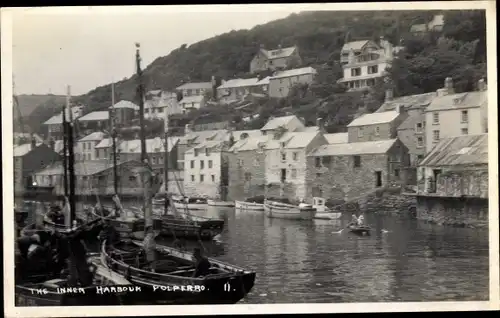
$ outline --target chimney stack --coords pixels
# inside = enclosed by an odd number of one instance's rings
[[[393,90],[394,89],[390,88],[386,90],[385,95],[385,102],[391,101],[393,98]]]
[[[453,81],[451,77],[447,77],[445,80],[444,87],[448,95],[453,94],[454,94],[454,92]]]
[[[478,91],[485,91],[487,90],[487,86],[485,81],[482,77],[478,82]]]
[[[52,137],[49,141],[49,146],[54,152],[55,150],[55,141]]]
[[[184,133],[187,134],[191,132],[192,132],[191,127],[191,125],[190,124],[186,124],[185,126],[185,130]]]

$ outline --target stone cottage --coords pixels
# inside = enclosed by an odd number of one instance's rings
[[[253,73],[270,70],[279,70],[287,68],[293,66],[297,66],[301,64],[302,60],[299,54],[297,46],[282,48],[281,45],[277,49],[271,50],[266,50],[262,45],[259,49],[257,53],[252,60],[250,64],[250,73]]]
[[[443,224],[487,226],[488,222],[488,200],[489,196],[488,189],[488,134],[479,134],[448,138],[441,140],[422,161],[418,168],[417,217],[421,219]]]
[[[404,180],[400,170],[409,163],[405,161],[409,149],[397,139],[392,139],[376,141],[323,145],[308,154],[306,172],[307,187],[306,197],[322,197],[328,199],[350,199],[370,193],[375,190],[388,186],[401,184]]]
[[[348,140],[350,143],[359,142],[375,141],[382,140],[393,139],[397,137],[397,129],[402,122],[406,119],[408,115],[403,107],[400,107],[395,110],[384,112],[377,112],[363,115],[353,120],[351,123],[347,125],[348,133]]]

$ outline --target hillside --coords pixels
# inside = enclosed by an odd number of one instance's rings
[[[30,94],[32,95],[23,94],[21,95],[17,95],[17,100],[19,104],[19,110],[21,114],[21,121],[19,121],[19,114],[16,108],[13,112],[14,124],[14,130],[21,130],[21,122],[22,121],[24,125],[27,125],[35,131],[38,131],[38,126],[36,122],[41,120],[39,117],[36,121],[31,118],[37,118],[40,114],[48,119],[53,114],[54,105],[64,105],[65,101],[65,96],[48,94],[44,95]]]
[[[250,61],[261,44],[268,48],[275,48],[280,44],[284,46],[297,45],[305,65],[316,67],[319,73],[317,82],[309,87],[297,88],[297,92],[285,100],[277,101],[267,100],[254,104],[254,110],[262,114],[260,121],[265,120],[266,116],[287,112],[297,113],[308,122],[313,122],[316,116],[327,117],[331,131],[341,130],[361,105],[369,111],[381,103],[385,86],[392,85],[396,96],[434,91],[442,86],[445,77],[452,76],[457,84],[457,90],[470,90],[480,77],[485,75],[485,13],[478,11],[445,11],[445,26],[442,33],[429,35],[422,38],[413,38],[408,31],[412,24],[429,22],[437,11],[371,11],[345,12],[323,11],[293,14],[286,18],[257,26],[250,30],[233,31],[189,45],[185,44],[162,57],[158,58],[144,69],[144,80],[147,90],[154,89],[172,90],[184,81],[209,81],[212,76],[225,79],[247,76]],[[341,48],[346,40],[371,39],[377,40],[382,35],[394,44],[401,44],[408,48],[402,52],[390,71],[392,83],[379,83],[374,91],[358,93],[345,93],[345,89],[335,83],[342,73],[338,62]],[[212,107],[177,119],[176,124],[180,126],[201,117],[217,121],[226,120],[230,117],[240,123],[242,114]],[[89,111],[105,108],[110,103],[111,87],[107,85],[95,89],[84,95],[78,97],[74,100],[89,106]],[[116,99],[135,100],[135,76],[115,84]]]

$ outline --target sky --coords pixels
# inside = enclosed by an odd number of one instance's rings
[[[294,12],[291,7],[265,11],[263,9],[250,11],[232,8],[233,12],[218,10],[205,11],[207,6],[193,6],[176,9],[171,7],[164,8],[155,8],[136,10],[132,13],[128,10],[96,10],[84,8],[63,11],[54,9],[32,8],[13,14],[12,25],[13,57],[13,69],[16,94],[66,94],[66,86],[71,85],[71,95],[84,94],[96,87],[131,76],[134,71],[135,43],[139,42],[141,46],[142,67],[144,68],[158,57],[166,55],[183,44],[191,44],[233,30],[246,29],[278,19],[283,18]]]

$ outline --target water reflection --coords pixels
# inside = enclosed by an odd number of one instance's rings
[[[253,291],[241,302],[249,303],[354,302],[383,301],[487,300],[489,291],[488,232],[483,230],[443,227],[427,224],[411,219],[370,214],[364,217],[373,230],[370,236],[358,236],[346,231],[338,232],[350,222],[350,215],[345,215],[339,220],[316,220],[309,222],[266,218],[262,211],[237,211],[233,209],[209,207],[206,211],[192,211],[197,215],[225,218],[225,228],[220,237],[220,243],[205,243],[212,248],[209,254],[222,260],[254,270],[258,273]],[[224,252],[216,252],[217,248]]]

